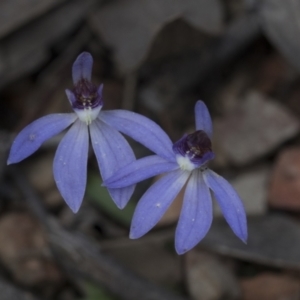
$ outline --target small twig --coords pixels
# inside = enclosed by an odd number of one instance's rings
[[[135,274],[131,271],[121,266],[109,257],[101,253],[99,246],[93,241],[77,233],[67,231],[61,227],[57,221],[53,218],[48,217],[41,204],[41,201],[20,171],[16,168],[11,168],[11,173],[18,187],[24,195],[26,200],[34,214],[39,218],[44,225],[48,234],[50,244],[61,265],[63,265],[73,278],[75,274],[92,281],[103,286],[121,299],[128,300],[184,300],[184,298],[173,294],[156,285],[151,283]]]
[[[13,165],[8,167],[8,174],[12,177],[15,182],[17,186],[24,196],[25,199],[28,204],[30,209],[34,214],[41,222],[44,227],[48,230],[50,230],[49,218],[45,210],[42,205],[42,202],[34,191],[30,186],[29,183],[25,177],[19,167]]]

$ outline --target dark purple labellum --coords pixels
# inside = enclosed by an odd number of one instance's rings
[[[85,79],[81,79],[75,86],[73,90],[74,96],[75,94],[76,101],[77,102],[73,103],[73,107],[77,109],[94,108],[98,107],[98,106],[103,104],[102,99],[102,94],[99,94],[98,90],[99,90],[97,86],[90,82]]]
[[[214,158],[214,154],[212,151],[212,146],[211,141],[207,134],[203,130],[199,130],[191,134],[185,135],[178,141],[173,145],[173,150],[175,154],[179,154],[184,157],[188,157],[192,163],[198,166],[202,165],[208,161]]]

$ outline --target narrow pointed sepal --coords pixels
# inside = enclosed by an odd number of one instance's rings
[[[115,172],[113,176],[104,181],[104,186],[111,188],[118,188],[128,186],[139,182],[162,173],[169,172],[179,168],[178,164],[168,161],[156,155],[152,155],[135,161],[124,167]]]
[[[86,124],[79,120],[77,120],[64,137],[58,147],[55,155],[53,167],[54,176],[56,184],[61,194],[65,201],[74,213],[78,211],[81,205],[85,192],[87,177],[87,169],[88,149],[89,139],[88,128]]]
[[[204,179],[209,188],[212,190],[218,203],[227,222],[230,226],[234,233],[245,243],[247,242],[247,223],[245,211],[244,206],[240,198],[237,193],[228,181],[214,172],[209,169],[203,172]]]
[[[83,79],[84,80],[91,81],[92,68],[93,64],[93,59],[90,53],[86,52],[82,52],[77,58],[73,64],[72,71],[73,82],[75,86],[79,81]]]
[[[27,126],[18,134],[13,143],[10,152],[7,164],[18,163],[32,154],[41,146],[43,142],[54,136],[62,131],[72,124],[76,120],[77,116],[73,113],[68,114],[52,114],[38,119]]]
[[[195,106],[195,116],[196,126],[196,130],[203,130],[208,136],[211,140],[213,133],[213,129],[212,122],[209,111],[208,111],[207,107],[203,101],[199,100],[198,100]]]
[[[202,172],[199,170],[194,170],[188,182],[184,196],[183,206],[181,212],[177,227],[176,226],[175,243],[175,248],[178,254],[183,254],[191,249],[199,243],[205,236],[210,228],[213,217],[212,201],[209,189],[203,179]]]
[[[99,117],[106,123],[110,125],[119,131],[127,135],[140,143],[158,155],[170,161],[175,161],[175,156],[172,150],[172,143],[170,139],[160,126],[151,120],[139,114],[132,112],[124,110],[115,110],[111,111],[101,111]]]
[[[135,161],[134,153],[126,140],[119,132],[110,126],[98,119],[90,124],[90,131],[92,144],[103,180],[105,180],[110,177],[120,169],[126,165]],[[116,204],[120,209],[124,208],[130,199],[134,191],[135,185],[131,185],[121,188],[108,188],[109,193]]]
[[[137,239],[145,234],[154,227],[161,218],[177,195],[185,184],[190,174],[189,172],[184,171],[180,170],[173,171],[167,174],[161,178],[156,182],[147,190],[138,203],[135,211],[133,217],[131,225],[130,234],[130,239]]]
[[[66,88],[65,92],[71,106],[72,107],[74,106],[76,102],[76,98],[74,94],[71,90],[67,89]]]
[[[100,96],[102,100],[103,97],[103,89],[104,85],[102,84],[98,87],[97,91],[99,98]]]

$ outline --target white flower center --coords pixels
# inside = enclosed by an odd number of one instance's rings
[[[85,109],[74,109],[78,117],[81,121],[87,123],[85,124],[90,125],[94,119],[95,120],[97,118],[102,107],[103,106],[98,106],[94,108],[89,107],[83,108]]]
[[[180,155],[177,155],[176,158],[178,164],[182,170],[186,171],[190,171],[194,170],[197,166],[196,166],[192,163],[188,157],[184,157]]]

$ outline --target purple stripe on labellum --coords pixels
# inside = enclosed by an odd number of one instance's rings
[[[212,146],[211,141],[207,134],[202,130],[198,130],[191,134],[185,135],[178,141],[173,145],[173,149],[174,153],[189,158],[192,163],[199,167],[208,161],[214,158],[214,154],[212,151]]]
[[[85,79],[81,79],[81,80],[77,82],[73,90],[73,93],[75,97],[76,102],[75,100],[72,104],[73,108],[78,109],[87,109],[92,108],[92,109],[103,105],[102,94],[102,89],[99,88],[91,82],[90,82]]]

